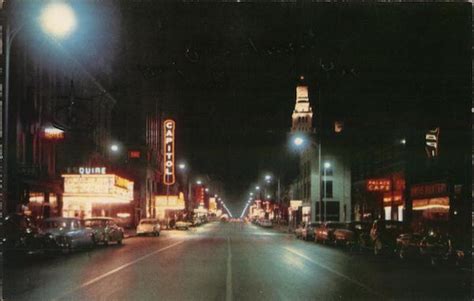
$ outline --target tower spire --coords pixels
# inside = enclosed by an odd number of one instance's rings
[[[292,125],[291,132],[313,132],[312,122],[312,118],[313,114],[311,106],[310,106],[308,90],[308,86],[302,82],[305,80],[303,75],[300,75],[300,81],[296,87],[296,101],[294,110],[292,116]]]

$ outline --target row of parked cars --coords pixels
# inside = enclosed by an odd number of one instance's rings
[[[122,244],[124,237],[124,230],[112,218],[106,217],[101,217],[87,218],[83,220],[77,218],[57,217],[44,219],[38,226],[29,216],[21,214],[12,214],[4,217],[1,236],[3,249],[7,256],[11,254],[19,255],[23,254],[28,255],[59,251],[68,252],[81,248],[91,248],[99,244],[107,245],[110,243]]]
[[[268,219],[256,219],[252,220],[252,223],[256,225],[260,226],[264,228],[272,228],[273,226],[272,222]]]
[[[352,251],[357,250],[359,251],[370,250],[376,255],[385,254],[396,254],[400,259],[419,258],[427,258],[433,265],[444,261],[459,264],[464,260],[464,251],[447,232],[442,230],[443,227],[427,227],[426,230],[416,232],[411,230],[407,225],[402,222],[394,221],[376,220],[372,223],[366,222],[355,222],[343,223],[339,222],[305,223],[301,224],[295,231],[295,236],[302,239],[319,243],[328,244],[336,246],[345,247]]]

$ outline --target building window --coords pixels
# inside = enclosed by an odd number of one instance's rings
[[[321,173],[324,177],[324,175],[329,176],[333,176],[333,167],[331,166],[332,167],[325,168],[323,167],[321,171]]]
[[[332,198],[333,196],[333,182],[331,181],[323,181],[323,194],[325,197],[326,198]]]

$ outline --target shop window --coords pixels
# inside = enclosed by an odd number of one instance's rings
[[[324,175],[329,176],[333,176],[333,168],[332,166],[327,168],[322,167],[321,171],[321,175],[324,176]]]
[[[326,220],[331,221],[339,221],[340,219],[340,203],[335,201],[327,201],[329,202],[324,202],[323,205],[326,204]],[[323,209],[323,216],[324,214],[324,207]]]
[[[333,181],[323,181],[323,193],[326,199],[327,198],[332,198],[333,196]]]

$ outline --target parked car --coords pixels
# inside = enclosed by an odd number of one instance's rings
[[[52,244],[48,240],[48,236],[43,235],[40,230],[29,217],[23,214],[15,213],[6,216],[3,221],[2,231],[1,235],[3,243],[5,255],[10,258],[14,256],[33,255],[40,254]]]
[[[427,235],[422,238],[419,245],[420,255],[429,260],[431,265],[446,264],[450,264],[459,265],[464,261],[465,254],[456,244],[452,236],[446,233],[439,232],[432,230],[430,230]]]
[[[190,223],[183,221],[178,221],[177,223],[176,221],[175,228],[178,230],[188,230],[190,225]]]
[[[334,232],[336,229],[344,227],[344,223],[336,222],[325,222],[315,229],[315,242],[329,243],[333,243],[335,242],[334,237]]]
[[[296,238],[300,238],[302,237],[302,233],[304,226],[305,228],[306,223],[304,222],[302,222],[302,223],[298,225],[294,231],[295,236]]]
[[[95,217],[93,218],[88,218],[84,219],[84,223],[85,227],[90,227],[93,231],[93,239],[95,244],[102,243],[107,246],[110,242],[116,242],[121,245],[124,237],[124,232],[123,228],[117,225],[113,218],[107,217]]]
[[[269,228],[273,227],[273,225],[271,221],[267,219],[263,219],[260,223],[261,228],[262,227]]]
[[[45,233],[54,240],[56,244],[61,250],[69,252],[76,249],[88,247],[92,247],[95,243],[94,238],[94,233],[92,229],[84,226],[78,218],[69,218],[58,217],[54,218],[49,218],[44,220],[42,224],[42,228]]]
[[[423,235],[419,233],[404,233],[399,235],[396,239],[396,252],[398,257],[403,260],[420,256],[420,243],[423,237]]]
[[[403,222],[397,221],[375,220],[370,231],[370,235],[373,248],[374,255],[379,255],[385,252],[391,253],[395,253],[397,241],[396,240],[399,235],[407,232],[407,227]]]
[[[301,230],[301,235],[302,239],[307,241],[314,240],[315,230],[315,229],[321,225],[322,224],[318,222],[315,222],[311,223],[307,223]]]
[[[159,221],[156,219],[149,218],[145,219],[141,219],[137,227],[136,232],[138,236],[143,235],[148,235],[150,234],[154,236],[159,236],[160,234],[161,227]]]
[[[370,227],[370,223],[357,221],[346,223],[341,225],[341,227],[336,228],[334,232],[334,240],[335,244],[339,246],[343,246],[353,248],[360,245],[365,246],[369,237]]]

